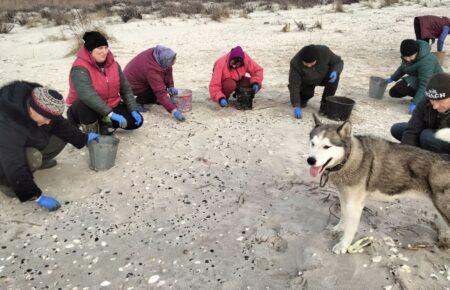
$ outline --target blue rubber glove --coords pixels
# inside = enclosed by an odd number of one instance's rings
[[[411,103],[409,106],[409,114],[412,114],[416,107],[416,104],[415,103]]]
[[[336,71],[332,71],[330,74],[330,78],[329,83],[335,83],[337,79],[337,73]]]
[[[450,32],[450,26],[443,26],[442,31],[438,39],[437,44],[437,51],[441,52],[443,49],[444,42],[447,36]]]
[[[176,110],[172,113],[172,114],[175,119],[177,119],[177,120],[182,122],[185,121],[185,118],[180,111]]]
[[[127,127],[127,123],[126,119],[122,116],[123,115],[117,114],[113,112],[111,116],[111,120],[113,120],[119,123],[119,125],[121,128],[125,128]]]
[[[225,98],[221,98],[219,102],[220,106],[222,107],[226,107],[228,106],[228,102]]]
[[[88,138],[87,143],[91,143],[89,142],[93,141],[99,142],[99,139],[100,135],[96,133],[91,132],[89,133],[88,134]]]
[[[53,197],[41,195],[36,201],[38,205],[43,207],[50,211],[54,211],[60,208],[61,206],[59,202],[55,199]]]
[[[299,119],[302,118],[302,111],[300,107],[295,107],[294,110],[294,114],[295,118]]]
[[[136,111],[132,111],[131,114],[133,118],[134,118],[136,122],[135,123],[136,126],[138,126],[142,124],[142,116]]]
[[[252,85],[252,88],[255,93],[256,94],[260,89],[259,85],[256,83]]]
[[[172,88],[168,88],[167,91],[170,95],[178,95],[178,90],[174,87],[170,87]]]
[[[391,77],[388,78],[384,80],[388,83],[386,84],[389,84],[393,82],[393,81]]]

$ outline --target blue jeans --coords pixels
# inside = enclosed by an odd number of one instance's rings
[[[437,153],[450,154],[450,143],[448,143],[436,138],[435,135],[436,130],[430,129],[424,129],[421,133],[419,139],[419,146],[423,149]],[[407,127],[408,123],[404,122],[402,123],[398,123],[394,124],[391,128],[391,135],[397,140],[401,141],[403,134]]]

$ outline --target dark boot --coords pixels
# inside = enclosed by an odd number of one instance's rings
[[[51,160],[44,161],[39,169],[48,169],[56,166],[57,165],[57,161],[54,159],[49,159]]]
[[[325,100],[322,100],[320,104],[319,113],[319,115],[324,116],[326,115],[327,105]]]
[[[96,122],[89,124],[81,124],[81,128],[82,132],[86,134],[91,133],[97,133],[98,135],[99,129],[99,124],[97,120]]]

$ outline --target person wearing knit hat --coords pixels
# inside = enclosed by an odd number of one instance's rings
[[[77,53],[77,57],[72,66],[69,77],[69,94],[66,101],[69,107],[67,114],[69,121],[76,126],[81,126],[85,132],[100,132],[103,134],[112,134],[118,127],[128,130],[133,130],[139,128],[143,123],[143,117],[138,111],[138,107],[132,90],[119,65],[115,60],[113,55],[109,49],[107,39],[100,32],[94,31],[89,31],[83,35],[84,44]]]
[[[160,45],[155,46],[139,53],[126,65],[123,72],[131,87],[136,97],[136,101],[139,105],[140,112],[147,112],[146,104],[158,104],[164,107],[169,114],[176,120],[182,122],[186,120],[182,113],[177,107],[177,101],[178,91],[174,86],[173,67],[176,62],[176,58],[177,54],[170,48]]]
[[[46,169],[56,165],[55,157],[61,152],[68,142],[77,148],[82,148],[92,141],[97,140],[100,136],[94,133],[85,134],[71,124],[62,116],[65,106],[63,97],[55,90],[43,87],[39,84],[22,81],[14,81],[0,88],[0,191],[11,197],[16,197],[22,202],[35,199],[38,205],[52,211],[60,207],[59,203],[55,198],[43,194],[42,190],[37,186],[31,173],[38,169]]]
[[[400,51],[402,62],[398,69],[385,81],[388,83],[397,82],[389,91],[390,96],[394,98],[402,98],[406,96],[411,96],[413,98],[409,106],[409,112],[411,115],[418,103],[425,98],[425,91],[426,85],[432,75],[443,71],[435,55],[431,53],[431,47],[427,42],[420,40],[406,39],[401,42]]]
[[[229,52],[218,59],[214,64],[212,76],[209,86],[209,91],[211,100],[217,103],[222,107],[227,107],[229,103],[229,98],[234,92],[240,88],[252,88],[254,95],[261,89],[263,80],[263,68],[246,53],[239,45],[230,50]]]
[[[392,136],[404,144],[415,146],[438,153],[450,154],[450,74],[446,73],[436,73],[429,81],[425,91],[425,98],[418,104],[411,117],[408,123],[398,123],[393,125],[391,129]]]
[[[302,118],[302,108],[306,107],[309,100],[313,97],[316,86],[324,86],[324,89],[320,103],[319,114],[324,115],[326,111],[326,97],[334,95],[338,87],[340,76],[343,69],[344,63],[340,56],[333,53],[327,46],[321,45],[307,45],[300,50],[292,59],[290,63],[289,80],[289,88],[291,104],[294,108],[294,118]]]

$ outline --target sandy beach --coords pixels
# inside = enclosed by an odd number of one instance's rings
[[[343,6],[346,13],[334,13],[332,5],[275,12],[257,11],[244,18],[235,15],[220,23],[203,17],[161,19],[150,15],[124,24],[113,16],[99,21],[116,40],[110,43],[111,50],[122,68],[138,53],[157,44],[168,46],[178,53],[174,69],[175,87],[193,90],[193,110],[185,114],[187,121],[179,124],[160,106],[152,106],[141,129],[131,132],[118,131],[116,135],[121,140],[115,167],[107,171],[95,172],[88,168],[88,149],[78,150],[68,145],[58,159],[57,167],[36,172],[35,179],[44,192],[56,196],[63,208],[51,214],[31,202],[23,203],[0,194],[0,289],[349,289],[450,289],[450,252],[435,246],[437,232],[433,225],[434,210],[421,202],[409,200],[387,203],[370,201],[364,210],[356,239],[372,235],[375,241],[360,254],[335,255],[330,250],[336,240],[328,229],[338,221],[339,203],[337,190],[330,185],[320,189],[317,179],[310,178],[306,161],[309,145],[308,134],[313,125],[312,113],[318,111],[321,89],[317,90],[301,120],[294,119],[287,86],[290,59],[306,44],[326,44],[346,62],[337,94],[357,101],[351,118],[354,134],[371,134],[392,140],[389,127],[396,122],[408,120],[408,99],[391,99],[387,94],[381,101],[367,97],[370,76],[388,77],[400,64],[399,44],[404,38],[414,38],[413,17],[420,15],[450,15],[450,0],[423,5],[408,2],[378,9],[362,3]],[[34,28],[17,27],[9,34],[0,34],[0,85],[19,79],[42,83],[58,90],[66,96],[68,92],[68,75],[74,57],[65,57],[73,43],[69,41],[50,41],[49,36],[61,34],[61,27],[39,26]],[[264,83],[251,111],[239,111],[232,108],[221,108],[209,99],[208,86],[214,61],[237,44],[265,69]],[[298,31],[294,21],[303,21],[307,31]],[[284,23],[291,23],[292,32],[281,32]],[[318,20],[323,28],[310,29]],[[448,54],[444,71],[450,70]],[[450,49],[449,39],[445,49]]]

